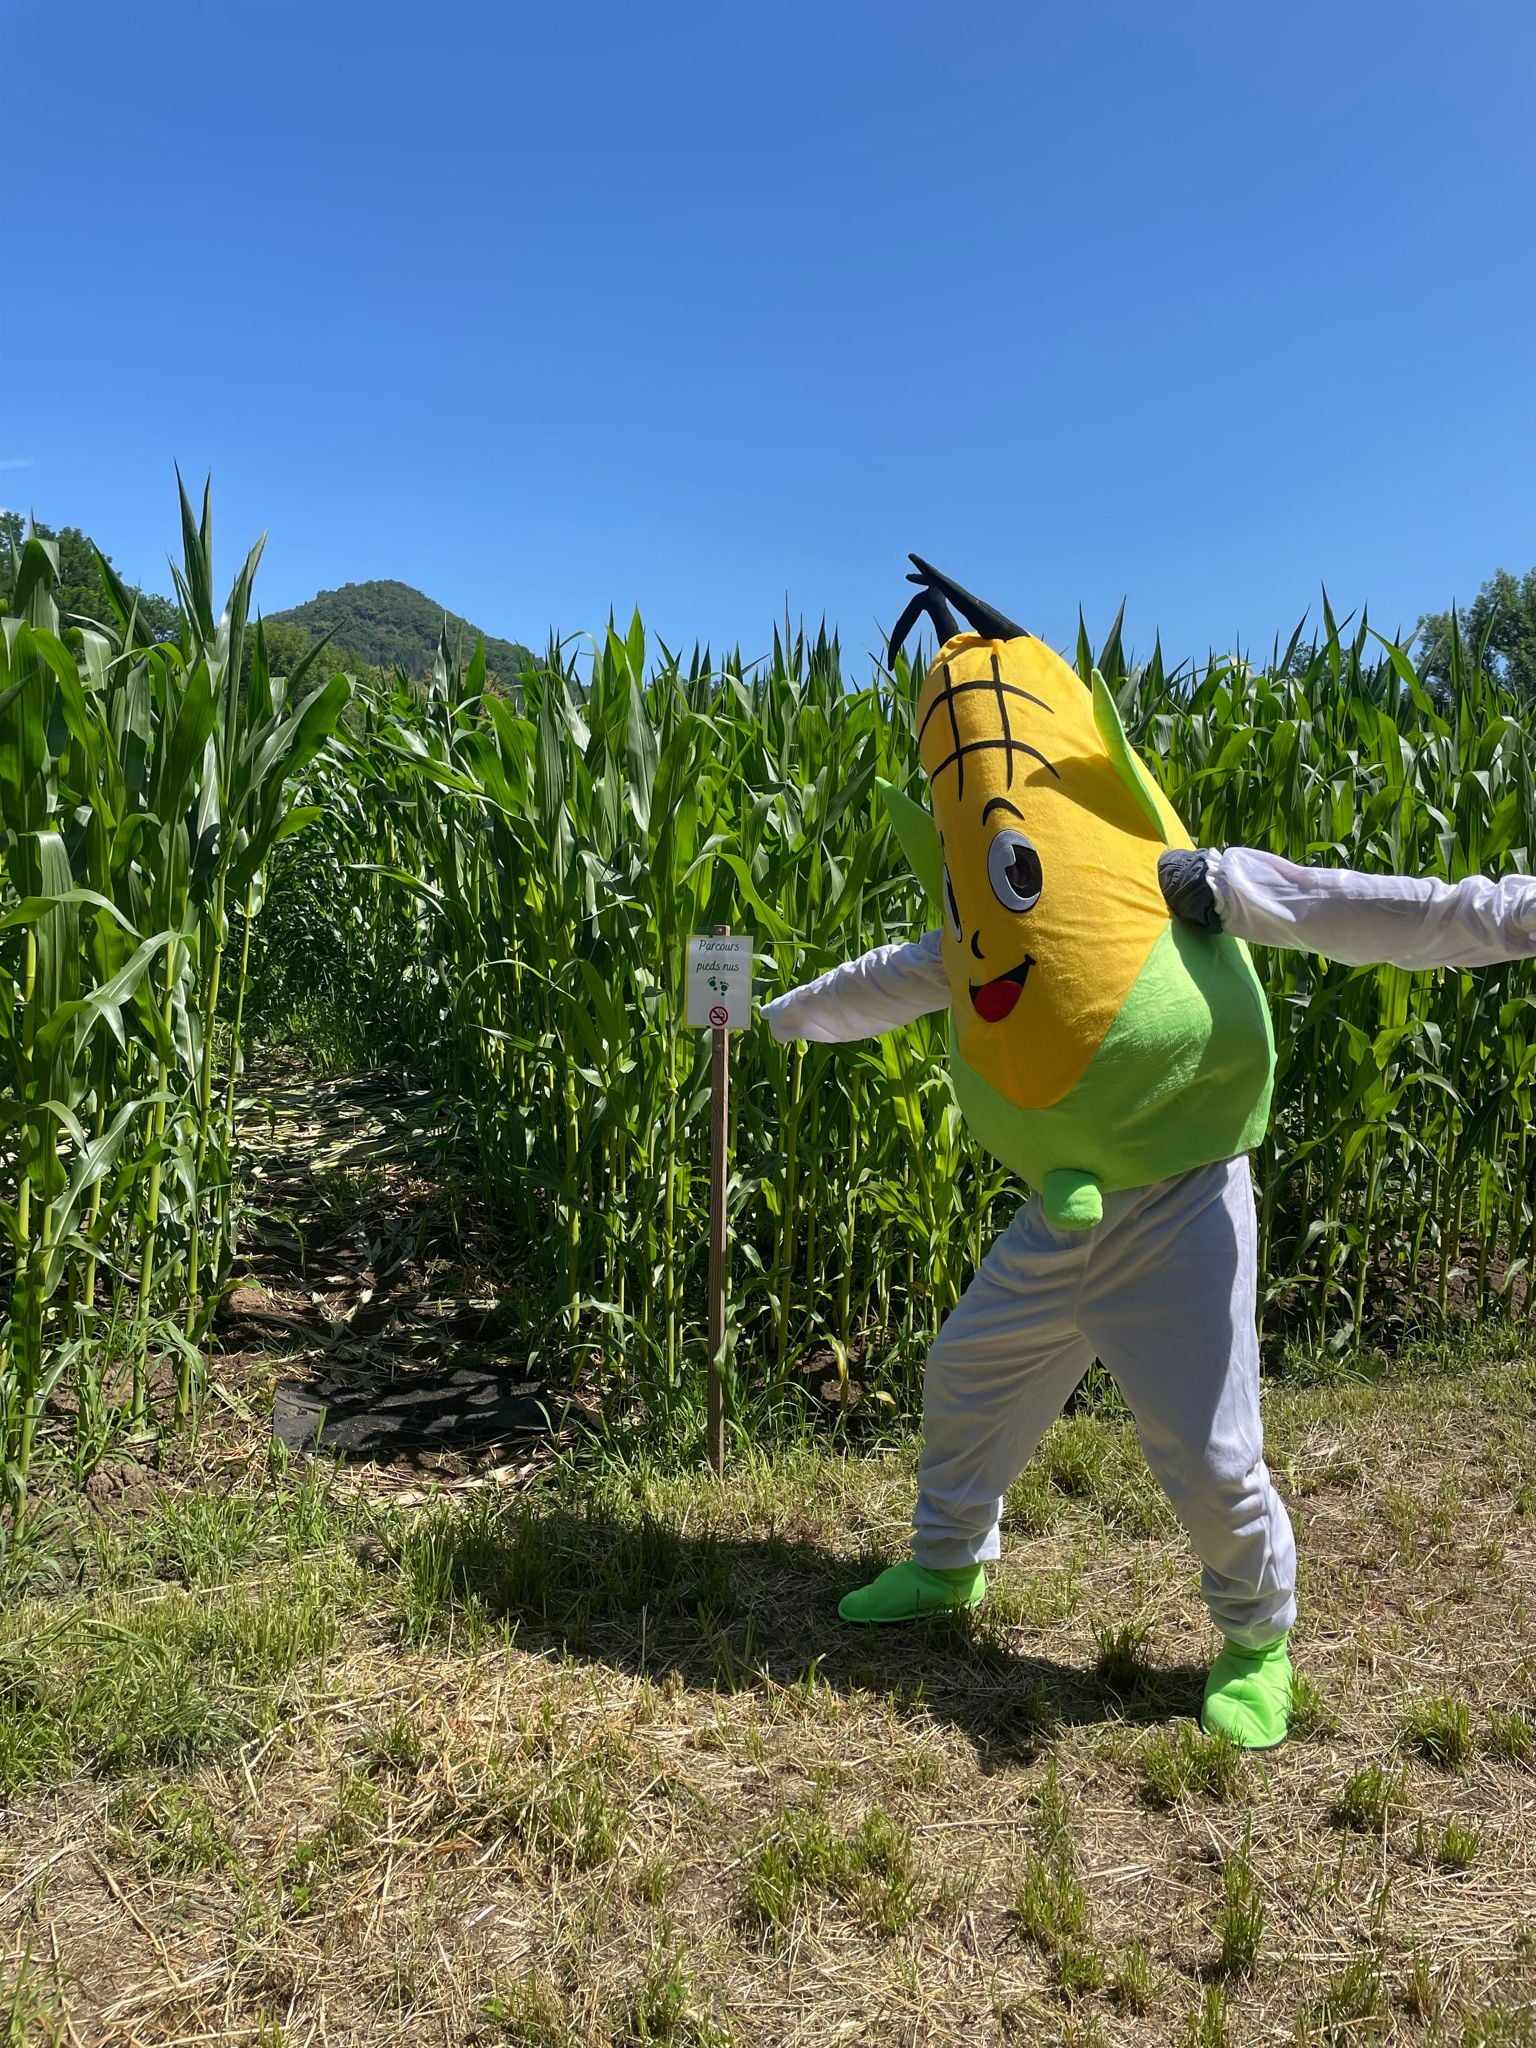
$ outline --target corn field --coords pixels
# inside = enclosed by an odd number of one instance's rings
[[[61,621],[53,595],[58,563],[53,544],[35,536],[25,544],[9,609],[0,619],[0,1132],[0,1279],[8,1309],[0,1328],[0,1457],[6,1506],[22,1520],[40,1416],[53,1389],[68,1374],[82,1459],[117,1433],[145,1434],[193,1409],[201,1390],[206,1322],[232,1259],[233,1130],[251,936],[271,849],[313,816],[290,802],[292,784],[332,732],[350,688],[344,678],[269,677],[261,634],[246,625],[260,546],[247,557],[221,611],[214,611],[211,516],[205,493],[200,520],[182,493],[181,639],[152,645],[125,589],[103,561],[103,624]]]
[[[48,543],[28,542],[0,645],[0,1223],[0,1437],[7,1503],[21,1512],[44,1404],[64,1381],[82,1461],[118,1433],[150,1433],[196,1409],[211,1314],[236,1260],[239,1078],[248,1037],[328,1044],[361,1065],[397,1064],[434,1085],[454,1158],[492,1205],[533,1304],[529,1343],[547,1371],[587,1376],[682,1441],[697,1440],[705,1348],[708,1043],[680,1015],[685,939],[719,924],[756,935],[761,998],[928,920],[874,790],[880,775],[921,788],[911,726],[912,672],[845,678],[836,640],[778,631],[763,662],[649,652],[640,619],[580,657],[558,642],[507,691],[444,647],[428,681],[324,675],[323,654],[275,679],[250,609],[258,546],[215,611],[210,512],[183,499],[179,638],[153,645],[105,562],[99,620],[60,620]],[[1536,1239],[1536,1154],[1528,1150],[1536,1029],[1528,968],[1417,977],[1261,954],[1280,1049],[1276,1119],[1258,1162],[1268,1338],[1319,1347],[1386,1341],[1525,1298]],[[896,1407],[911,1403],[922,1345],[1020,1193],[966,1135],[952,1101],[935,1021],[850,1047],[776,1046],[761,1027],[734,1041],[732,1370],[737,1417],[766,1421],[811,1358]],[[1078,668],[1099,667],[1200,843],[1263,846],[1301,859],[1450,876],[1528,867],[1535,835],[1530,713],[1464,644],[1453,647],[1449,686],[1432,689],[1399,646],[1338,625],[1325,605],[1324,632],[1255,665],[1219,658],[1194,671],[1125,664],[1118,624],[1098,653],[1080,636]]]
[[[928,921],[873,788],[877,775],[920,786],[909,715],[915,680],[906,667],[851,687],[834,641],[779,633],[761,665],[648,655],[638,618],[624,637],[611,629],[583,670],[557,646],[510,698],[443,653],[428,687],[367,690],[316,771],[324,826],[282,853],[283,889],[264,943],[264,1010],[315,1004],[357,1020],[361,1053],[398,1059],[437,1082],[448,1118],[471,1137],[486,1191],[547,1291],[549,1343],[666,1415],[696,1409],[703,1335],[708,1046],[679,1016],[685,938],[720,924],[756,934],[763,997]],[[1261,958],[1280,1048],[1277,1113],[1258,1167],[1268,1336],[1336,1347],[1430,1328],[1450,1314],[1492,1312],[1529,1269],[1536,1218],[1528,1144],[1535,1037],[1529,969],[1413,977],[1273,953]],[[737,1392],[784,1389],[807,1354],[859,1366],[874,1390],[904,1402],[914,1390],[908,1367],[1019,1194],[966,1137],[949,1094],[938,1030],[928,1021],[884,1040],[845,1047],[777,1047],[760,1028],[735,1044],[733,1216]],[[1117,627],[1097,656],[1084,639],[1077,663],[1101,668],[1200,843],[1262,846],[1305,860],[1450,876],[1528,866],[1534,811],[1529,711],[1458,646],[1449,689],[1431,690],[1401,649],[1327,615],[1315,645],[1277,648],[1267,670],[1229,659],[1175,676],[1160,660],[1128,670]]]

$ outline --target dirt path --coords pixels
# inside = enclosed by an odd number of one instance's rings
[[[523,1276],[476,1197],[468,1162],[454,1162],[433,1099],[384,1074],[322,1080],[276,1065],[249,1091],[243,1136],[254,1177],[242,1275],[219,1325],[232,1376],[242,1381],[276,1367],[270,1404],[275,1434],[293,1451],[323,1449],[349,1466],[360,1482],[401,1502],[460,1484],[525,1477],[557,1435],[567,1392],[552,1388],[529,1354],[528,1328],[536,1320]]]

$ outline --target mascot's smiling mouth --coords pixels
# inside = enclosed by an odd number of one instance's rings
[[[1035,963],[1034,956],[1026,954],[1023,963],[1008,973],[982,985],[970,984],[970,993],[974,1008],[984,1021],[993,1022],[1000,1021],[1012,1011]]]

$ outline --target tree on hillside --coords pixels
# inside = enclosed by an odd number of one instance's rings
[[[1536,568],[1519,577],[1502,568],[1484,583],[1472,604],[1458,616],[1462,640],[1469,653],[1486,639],[1488,666],[1515,689],[1536,698]],[[1426,656],[1430,678],[1443,683],[1448,678],[1451,613],[1429,613],[1419,619],[1418,632]]]
[[[35,533],[56,543],[59,557],[59,578],[55,596],[61,615],[111,619],[93,541],[79,527],[67,526],[56,531],[38,522]],[[0,605],[8,606],[15,582],[21,552],[33,527],[20,513],[0,510]],[[167,598],[130,587],[130,594],[137,597],[140,623],[153,641],[176,638],[180,619],[176,605]]]
[[[279,617],[262,619],[262,629],[270,673],[274,676],[289,675],[310,652],[319,636]],[[359,677],[378,677],[379,669],[354,651],[337,643],[334,638],[327,643],[319,660],[324,673],[344,672]],[[246,667],[248,671],[253,648],[253,635],[246,643]]]

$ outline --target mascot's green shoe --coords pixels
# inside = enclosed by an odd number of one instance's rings
[[[838,1614],[844,1621],[861,1624],[907,1622],[940,1613],[970,1609],[981,1603],[985,1590],[985,1573],[980,1563],[956,1569],[934,1570],[908,1561],[884,1570],[873,1582],[846,1595],[839,1604]]]
[[[1243,1749],[1262,1750],[1276,1746],[1287,1738],[1291,1709],[1293,1675],[1287,1647],[1287,1635],[1260,1649],[1248,1649],[1229,1641],[1207,1676],[1201,1720],[1205,1731],[1212,1734],[1224,1734]]]

